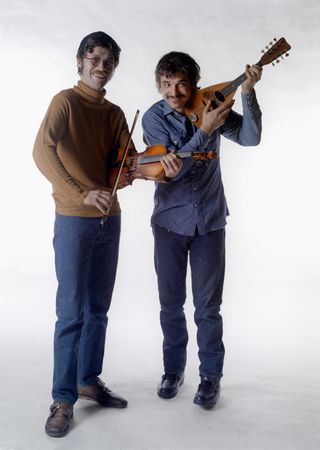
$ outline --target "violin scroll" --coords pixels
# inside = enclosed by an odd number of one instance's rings
[[[192,152],[192,156],[191,157],[196,160],[204,161],[209,160],[213,160],[217,158],[217,153],[214,151],[202,152],[198,151],[200,152]]]

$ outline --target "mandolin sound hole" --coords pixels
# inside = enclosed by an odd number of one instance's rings
[[[215,91],[215,98],[220,102],[224,102],[225,100],[225,98],[221,91]]]

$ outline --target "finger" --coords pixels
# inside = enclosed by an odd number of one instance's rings
[[[102,204],[97,200],[94,205],[103,215],[107,215],[108,213],[108,209]]]
[[[258,81],[261,77],[262,73],[262,68],[261,68],[258,66],[254,66],[252,69],[253,72],[257,80],[258,78]]]
[[[179,161],[177,160],[173,161],[172,162],[168,167],[170,171],[175,171],[179,169],[180,167]]]
[[[253,66],[246,65],[246,74],[253,78],[256,78],[256,76],[259,80],[261,77],[262,71],[262,67],[261,67],[257,65],[251,65]]]
[[[165,160],[161,159],[160,162],[165,173],[167,175],[169,172],[168,166]]]
[[[252,74],[251,67],[253,67],[247,64],[246,67],[245,72],[248,77],[251,77],[251,72]]]
[[[169,162],[174,169],[175,170],[179,169],[182,165],[182,163],[181,159],[178,155],[174,154],[169,154]]]
[[[107,191],[97,191],[97,195],[102,198],[107,199],[107,200],[111,198],[111,193]]]
[[[173,162],[167,159],[165,160],[163,160],[163,166],[166,172],[173,172],[175,170],[175,166]]]
[[[251,66],[251,68],[259,72],[260,74],[263,70],[263,67],[259,65],[254,64],[254,65]]]
[[[167,153],[169,154],[165,155],[162,157],[163,161],[165,161],[166,164],[169,164],[174,161],[177,157],[175,154],[176,153]]]
[[[96,199],[99,203],[105,205],[107,208],[113,202],[113,198],[110,192],[106,191],[97,191],[96,195]]]
[[[160,161],[166,165],[168,164],[168,156],[170,155],[164,155],[161,159]]]
[[[178,162],[179,160],[178,159],[176,160],[171,161],[170,158],[166,157],[164,160],[164,158],[160,160],[160,162],[163,168],[166,175],[166,176],[170,176],[175,174],[179,169],[180,167]]]
[[[177,162],[180,158],[175,154],[177,153],[170,153],[166,155],[165,156],[165,160],[168,162],[173,162],[171,163]]]
[[[215,111],[219,114],[225,111],[229,112],[233,105],[235,101],[236,100],[232,99],[219,105],[217,109]]]
[[[207,101],[206,106],[205,104],[204,112],[209,112],[211,107],[211,101]]]

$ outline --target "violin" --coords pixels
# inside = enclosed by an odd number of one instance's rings
[[[160,162],[162,157],[168,153],[167,148],[161,144],[156,144],[146,148],[146,150],[140,153],[130,150],[123,161],[123,149],[119,148],[116,160],[111,165],[111,170],[109,171],[108,180],[109,185],[114,186],[118,176],[117,189],[120,189],[132,184],[135,179],[140,179],[158,181],[164,178],[164,170]],[[179,158],[191,158],[202,161],[209,160],[214,160],[217,156],[216,152],[212,151],[205,152],[199,151],[178,153]]]
[[[197,90],[186,106],[185,109],[186,114],[190,121],[194,123],[198,127],[200,127],[202,122],[202,115],[208,101],[211,102],[212,109],[214,109],[220,104],[233,98],[237,89],[247,78],[246,74],[244,73],[232,81],[221,83]],[[279,57],[283,59],[283,55],[288,56],[288,51],[292,48],[283,37],[278,40],[275,37],[273,42],[268,43],[273,47],[266,46],[264,50],[262,50],[263,55],[256,65],[261,67],[270,63],[275,66],[273,61],[280,62]]]

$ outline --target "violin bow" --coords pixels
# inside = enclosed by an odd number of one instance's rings
[[[119,181],[120,180],[121,172],[124,166],[125,160],[126,160],[133,132],[138,118],[140,112],[141,111],[137,110],[135,115],[128,139],[123,155],[114,184],[112,191],[112,197],[114,197],[115,196]]]
[[[131,129],[129,135],[121,161],[118,171],[111,194],[113,199],[114,198],[116,193],[121,174],[121,172],[124,166],[125,161],[127,157],[128,152],[131,140],[135,126],[140,112],[141,111],[137,110],[135,115]],[[108,214],[107,215],[102,217],[101,222],[102,226],[105,222],[107,218]]]

